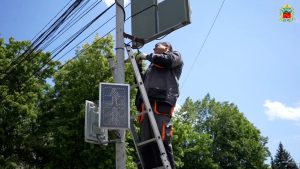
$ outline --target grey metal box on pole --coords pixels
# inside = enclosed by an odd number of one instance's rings
[[[165,0],[158,4],[158,14],[159,20],[158,25],[159,23],[159,31],[158,33],[166,34],[171,32],[184,26],[187,24],[191,23],[190,16],[190,12],[189,1],[187,0]]]
[[[191,23],[191,18],[190,20],[191,13],[190,9],[189,0],[131,0],[131,11],[132,17],[131,21],[132,29],[132,36],[133,36],[139,39],[143,39],[145,44],[153,40],[165,35],[186,25]],[[144,45],[139,43],[134,42],[134,46],[137,47]]]
[[[97,103],[95,103],[91,101],[86,100],[85,105],[85,132],[84,130],[85,138],[85,142],[96,144],[102,144],[107,145],[108,139],[108,130],[106,129],[99,128],[98,125],[99,114],[98,107]]]
[[[157,21],[156,20],[156,0],[132,0],[131,10],[132,20],[132,29],[133,35],[134,35],[140,38],[147,38],[152,36],[152,35],[157,33],[157,29],[155,26]]]

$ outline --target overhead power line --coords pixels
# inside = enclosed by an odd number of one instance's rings
[[[66,56],[67,54],[73,50],[80,44],[85,40],[92,35],[102,27],[115,17],[117,15],[115,15],[113,16],[103,24],[100,26],[94,31],[81,41],[68,51],[65,53],[59,58],[57,59],[59,60]],[[137,12],[138,13],[133,14],[125,19],[125,22],[131,18],[136,16],[149,9],[155,5],[151,5],[151,6],[145,8]],[[89,46],[85,49],[79,50],[81,51],[77,54],[78,55],[74,57],[69,60],[61,66],[60,67],[59,69],[63,68],[64,66],[65,65],[71,61],[75,59],[82,53],[86,50],[90,48],[92,46]],[[110,30],[110,31],[100,38],[100,39],[105,37],[106,36],[114,30],[115,30],[116,27],[115,27]],[[132,3],[130,3],[125,6],[123,11],[125,11],[125,9]]]
[[[57,33],[58,34],[54,36],[42,47],[42,51],[43,50],[48,47],[55,41],[59,38],[65,33],[79,21],[85,16],[101,2],[102,0],[98,1],[96,1],[92,4],[80,14],[76,17],[76,16],[79,12],[79,11],[69,20],[71,21],[68,21],[64,27]],[[86,3],[88,2],[90,1],[86,1]],[[80,11],[82,9],[81,7]]]
[[[53,54],[52,59],[53,59],[66,47],[74,40],[83,32],[89,27],[97,20],[102,16],[111,8],[115,5],[115,3],[113,4],[107,8],[102,12],[86,25],[74,34],[67,40],[62,44],[51,52]]]
[[[67,54],[73,50],[80,44],[92,35],[101,28],[105,25],[115,17],[115,15],[113,16],[105,22],[105,23],[100,26],[86,37],[78,43],[75,45],[69,50],[67,52],[57,59],[58,60],[60,60],[67,55]],[[102,37],[105,37],[106,36],[114,30],[115,28],[112,30],[111,30]],[[83,52],[78,53],[80,54]]]
[[[16,59],[8,66],[9,68],[2,79],[4,79],[9,76],[14,69],[19,65],[26,61],[29,61],[35,57],[34,53],[39,53],[38,47],[44,42],[56,32],[56,31],[64,22],[68,16],[72,14],[75,9],[81,4],[82,0],[76,0],[57,20],[45,31],[35,39],[33,43],[29,46],[27,50],[26,50]]]
[[[111,7],[115,5],[115,3],[113,4],[107,8],[102,12],[86,25],[70,37],[64,42],[59,46],[51,52],[54,55],[36,71],[35,71],[34,75],[35,75],[39,72],[51,61],[64,49],[71,43],[81,34],[97,20],[107,12]]]
[[[67,10],[67,11],[64,12],[62,16],[51,25],[50,28],[40,35],[32,44],[33,49],[29,51],[28,55],[32,54],[32,52],[37,51],[37,50],[40,46],[42,44],[52,36],[54,35],[54,34],[59,28],[75,10],[80,4],[82,1],[83,0],[79,1],[76,0]]]
[[[32,41],[34,41],[34,39],[48,26],[61,12],[72,2],[70,1],[55,15],[40,31],[32,38],[31,42]]]
[[[216,16],[215,17],[213,22],[203,42],[202,43],[202,44],[193,62],[192,61],[192,66],[191,66],[189,71],[188,72],[186,77],[181,86],[181,88],[182,88],[187,80],[188,80],[189,76],[193,69],[195,65],[196,64],[199,57],[202,52],[203,49],[205,45],[212,30],[214,26],[221,11],[223,7],[226,0],[223,0],[221,5],[220,6]]]
[[[19,60],[24,58],[21,57],[24,57],[29,50],[34,46],[33,42],[30,47],[29,47],[19,56],[15,58],[16,59],[11,62],[10,66],[7,66],[12,69],[13,68],[16,66],[17,66],[18,59]],[[69,5],[71,1],[61,9],[55,16],[56,17],[53,17],[43,29],[39,31],[39,33],[35,35],[33,39],[30,41],[35,41],[37,36],[41,36],[41,32],[57,17],[62,11],[64,9]],[[10,69],[5,73],[7,74],[11,71]],[[44,34],[46,31],[48,30],[44,31]]]
[[[79,57],[80,55],[81,54],[85,51],[91,47],[92,46],[89,46],[85,49],[80,50],[80,51],[76,56],[72,58],[62,65],[60,66],[58,70],[62,69],[64,66],[73,60]],[[111,32],[115,30],[115,28],[112,28],[111,30],[100,38],[101,39],[105,37],[111,33]],[[63,57],[66,55],[64,55],[57,60],[59,60]],[[67,53],[70,52],[69,50]]]
[[[94,22],[98,19],[105,13],[114,5],[117,3],[114,3],[90,22],[74,34],[60,45],[51,52],[53,56],[35,72],[32,76],[38,76],[42,69],[43,70],[44,70],[48,68],[43,68],[52,60],[72,42],[84,31]],[[65,29],[63,33],[67,31],[70,27],[71,26],[67,27],[66,25],[70,25],[72,23],[71,27],[73,25],[80,19],[89,12],[98,4],[102,1],[102,0],[99,2],[95,3],[92,5],[87,9],[79,16],[75,19],[74,20],[75,15],[72,20],[67,23],[62,30],[60,30],[58,34],[62,32],[63,29]],[[59,58],[58,60],[59,60],[65,56],[65,55],[71,51],[81,43],[89,37],[115,17],[115,15],[108,20],[85,38],[79,43],[66,53]],[[125,21],[141,13],[146,10],[150,9],[152,6],[149,7],[144,9],[136,13],[125,19],[125,13],[124,16]],[[57,35],[56,35],[52,37],[50,41],[47,42],[47,44],[52,43],[53,40],[56,40],[58,35]],[[102,37],[102,38],[106,36],[114,30],[115,30],[115,27],[114,27],[106,34]],[[125,12],[125,8],[127,8],[130,4],[130,3],[124,8],[123,7],[124,14]],[[78,55],[80,55],[80,53],[85,52],[82,49]],[[77,57],[75,57],[70,60],[72,60]],[[65,64],[64,65],[60,67],[62,68]],[[61,34],[59,35],[60,37],[61,35]],[[30,76],[29,80],[31,78]],[[71,17],[70,15],[69,18]]]
[[[75,45],[69,50],[56,60],[60,60],[64,57],[70,52],[73,50],[80,44],[92,35],[97,31],[104,26],[115,17],[117,16],[115,15],[110,18],[104,23],[97,28],[91,33],[86,37],[78,43]],[[114,30],[115,30],[116,27],[115,27],[110,30],[110,31],[100,38],[100,39],[106,36],[112,32]],[[79,55],[84,52],[84,49],[83,49],[79,52],[78,56]],[[124,8],[127,8],[130,4],[131,3],[127,4]],[[124,21],[127,21],[130,17],[131,19],[131,16],[129,17]],[[89,49],[90,46],[85,49],[85,50]],[[73,58],[72,59],[73,61]]]

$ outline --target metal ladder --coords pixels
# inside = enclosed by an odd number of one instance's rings
[[[171,168],[162,139],[152,110],[148,97],[146,92],[145,87],[138,68],[131,46],[127,45],[126,44],[126,48],[128,55],[133,67],[137,83],[138,86],[144,102],[145,110],[147,110],[137,115],[140,116],[146,114],[148,114],[148,116],[152,129],[154,137],[148,140],[141,142],[140,141],[137,135],[137,134],[133,120],[135,119],[131,119],[130,123],[131,135],[132,133],[134,143],[142,168],[145,169],[146,167],[143,161],[142,154],[140,148],[140,147],[148,144],[153,142],[157,144],[160,154],[161,161],[163,166],[157,167],[154,169],[171,169]]]

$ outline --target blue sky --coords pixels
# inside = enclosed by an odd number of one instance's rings
[[[198,0],[190,0],[192,15],[192,23],[166,36],[163,40],[171,42],[176,50],[180,51],[184,59],[185,67],[180,81],[181,89],[181,95],[178,102],[181,105],[188,96],[195,101],[202,98],[208,93],[218,101],[226,101],[234,103],[245,116],[251,122],[261,131],[262,135],[269,138],[268,146],[274,157],[280,140],[296,162],[300,163],[300,92],[299,88],[300,84],[299,72],[300,68],[300,49],[299,45],[300,31],[300,1],[292,0],[255,0],[247,1],[227,0],[201,52],[200,48],[210,28],[223,0],[202,1]],[[9,37],[13,37],[17,40],[30,40],[70,1],[66,0],[53,0],[49,1],[33,0],[2,0],[0,8],[0,37],[7,41]],[[291,5],[295,10],[295,20],[290,23],[284,23],[279,20],[280,8],[286,4]],[[103,3],[89,14],[85,22],[78,23],[77,29],[81,27],[107,6]],[[115,13],[114,8],[86,32],[85,37]],[[113,20],[96,32],[101,36],[116,25]],[[141,50],[147,53],[151,53],[156,40],[145,45]],[[75,54],[72,50],[61,61],[67,60]],[[125,31],[130,33],[130,23],[126,22]],[[83,42],[91,42],[93,35]],[[130,11],[126,8],[126,16],[130,16]],[[55,47],[55,43],[49,47],[49,51]],[[70,29],[70,33],[74,33],[75,29]],[[62,37],[57,43],[66,39]]]

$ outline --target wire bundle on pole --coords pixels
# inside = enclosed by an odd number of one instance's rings
[[[70,2],[40,31],[37,35],[33,38],[32,43],[25,52],[24,52],[13,61],[11,62],[10,67],[6,72],[1,80],[9,76],[17,67],[25,62],[29,62],[33,60],[38,53],[44,50],[65,33],[88,13],[98,5],[102,0],[97,1],[92,4],[86,9],[82,11],[89,1],[82,2],[85,0],[76,0],[73,4],[68,7],[63,13],[54,23],[50,24],[58,14],[62,12],[64,8],[66,8]],[[114,3],[108,7],[87,24],[80,29],[51,51],[52,57],[48,60],[35,71],[29,79],[34,76],[39,77],[41,70],[48,69],[45,66],[53,60],[68,46],[80,35],[88,28],[97,20],[103,16],[109,9],[117,3]],[[108,19],[105,23],[101,25],[95,30],[74,46],[71,49],[61,56],[58,60],[62,59],[66,54],[70,52],[75,48],[81,43],[113,19],[117,15],[114,15]],[[139,12],[130,16],[130,17],[125,18],[125,10],[130,4],[130,3],[123,9],[124,13],[124,22],[131,18],[150,8],[143,9]],[[58,68],[60,69],[67,63],[72,60],[76,59],[76,55],[67,62]],[[117,28],[115,27],[103,36],[100,38],[103,38]],[[44,31],[43,31],[49,24],[51,26]],[[84,53],[84,49],[79,52],[79,54]]]
[[[28,48],[28,49],[19,56],[14,60],[11,63],[8,67],[9,67],[4,76],[1,80],[4,79],[10,75],[13,71],[15,69],[20,65],[26,61],[30,62],[36,55],[38,53],[42,50],[39,49],[40,46],[52,36],[54,35],[54,34],[58,29],[65,21],[74,11],[77,7],[81,4],[82,0],[76,0],[57,20],[45,31],[36,38]]]

